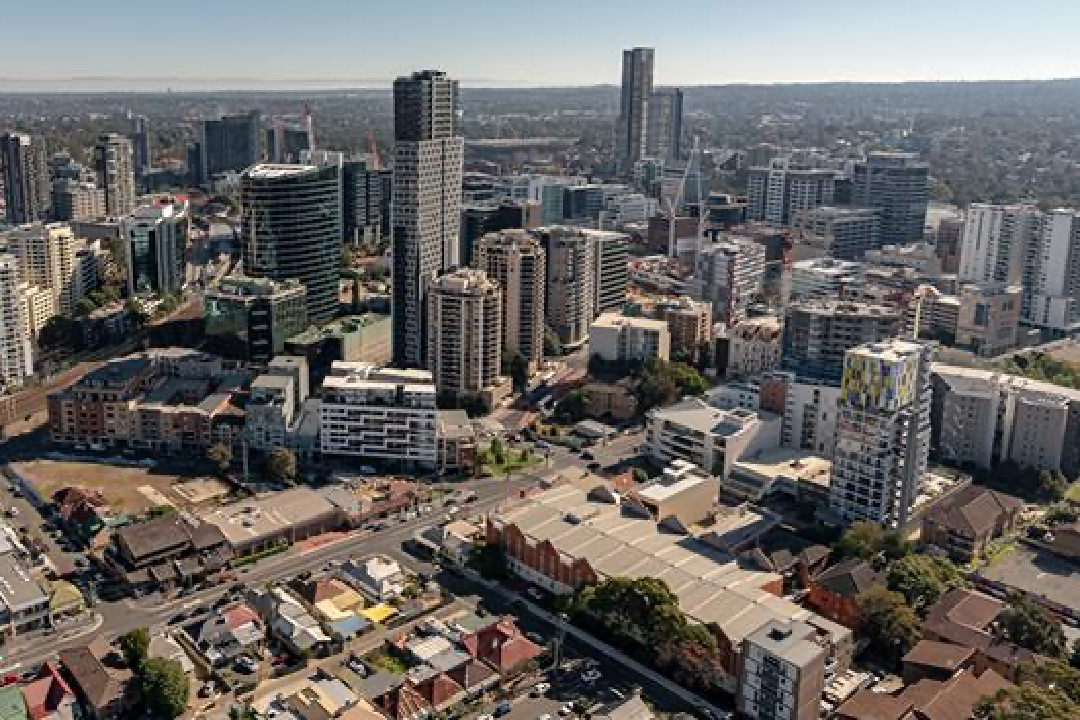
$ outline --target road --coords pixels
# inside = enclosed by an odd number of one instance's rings
[[[101,625],[90,634],[78,637],[13,639],[4,648],[3,664],[9,668],[18,663],[20,667],[32,667],[56,655],[60,650],[85,644],[97,636],[112,639],[136,628],[166,624],[173,615],[200,607],[208,608],[229,590],[226,584],[200,591],[185,591],[177,597],[166,597],[156,594],[134,600],[130,599],[100,603],[94,608],[101,615]],[[239,580],[250,587],[278,581],[318,568],[331,561],[343,560],[354,554],[385,554],[405,562],[416,562],[401,551],[401,544],[419,530],[435,523],[438,512],[376,532],[356,531],[337,542],[312,549],[296,546],[281,554],[267,558],[241,571]],[[487,481],[472,485],[478,496],[478,500],[468,506],[473,514],[489,510],[534,484],[531,480],[516,479],[510,480]]]

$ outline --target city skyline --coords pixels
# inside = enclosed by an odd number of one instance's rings
[[[279,0],[254,5],[246,0],[225,5],[194,2],[193,17],[214,17],[192,34],[190,24],[161,22],[145,33],[146,13],[129,0],[107,0],[86,14],[83,6],[61,1],[18,9],[17,32],[9,34],[0,50],[0,91],[185,90],[212,89],[389,87],[394,77],[420,67],[440,68],[467,86],[529,87],[619,84],[619,50],[634,46],[654,47],[657,53],[656,84],[681,86],[805,82],[889,82],[939,80],[1045,79],[1077,76],[1080,56],[1068,33],[1080,18],[1080,9],[1042,0],[1026,4],[1023,24],[1007,23],[1016,8],[998,0],[982,3],[955,0],[945,5],[915,0],[900,15],[891,7],[839,0],[811,5],[787,0],[737,9],[716,3],[619,3],[609,0],[573,6],[573,23],[561,12],[534,14],[522,25],[517,9],[485,0],[464,7],[424,0],[403,6],[342,6],[323,0],[306,3],[302,12]],[[80,40],[101,33],[115,33],[124,43],[103,44],[87,55]],[[1012,52],[1004,53],[985,39],[1007,33]],[[277,38],[289,40],[280,52],[252,52]],[[425,11],[432,22],[414,24],[408,19]],[[161,47],[189,48],[182,56],[160,52]],[[39,53],[40,38],[50,37],[50,53]],[[409,25],[409,34],[391,31]]]

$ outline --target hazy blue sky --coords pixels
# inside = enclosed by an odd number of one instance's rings
[[[156,3],[143,0],[0,0],[0,16],[4,25],[0,46],[0,88],[113,86],[118,87],[384,85],[396,75],[418,67],[439,67],[472,85],[563,85],[619,82],[620,49],[638,44],[656,47],[656,82],[663,84],[709,84],[864,80],[1040,78],[1080,76],[1080,1],[1066,0],[667,0],[195,0]]]

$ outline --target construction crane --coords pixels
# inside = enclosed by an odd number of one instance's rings
[[[704,235],[705,202],[702,195],[700,161],[700,135],[694,134],[693,145],[690,156],[687,162],[675,196],[664,199],[668,223],[668,258],[677,258],[676,218],[678,210],[684,202],[686,188],[692,168],[697,167],[695,175],[696,193],[699,205],[698,220],[698,231],[697,236],[699,240]]]

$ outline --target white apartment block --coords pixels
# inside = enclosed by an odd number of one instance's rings
[[[931,434],[930,346],[901,340],[860,345],[846,352],[844,359],[837,438],[830,481],[831,506],[846,522],[865,521],[893,527],[905,526],[926,472]]]
[[[463,268],[438,278],[428,290],[428,360],[438,392],[462,399],[477,399],[491,407],[502,382],[500,378],[502,356],[502,295],[498,284],[488,278],[482,269]]]
[[[1035,469],[1059,469],[1071,478],[1080,472],[1080,391],[1048,383],[986,370],[935,363],[932,368],[934,393],[933,422],[935,445],[942,460],[988,468],[1008,462]]]
[[[785,447],[809,451],[829,459],[833,457],[836,445],[837,427],[839,416],[840,388],[824,384],[795,381],[792,373],[791,380],[786,387],[781,443]]]
[[[2,236],[11,252],[18,258],[21,278],[27,284],[46,290],[54,295],[57,312],[71,315],[78,300],[94,287],[87,289],[83,277],[85,273],[83,256],[87,242],[75,236],[70,226],[64,223],[35,223],[18,227]]]
[[[744,319],[727,331],[728,353],[726,372],[727,377],[751,378],[779,367],[782,343],[782,323],[776,315]]]
[[[24,328],[27,337],[31,342],[35,341],[41,331],[51,319],[57,316],[59,312],[56,296],[50,291],[43,288],[25,283],[20,283],[20,292],[24,323]]]
[[[727,240],[707,245],[701,248],[695,258],[693,293],[695,298],[712,304],[713,318],[730,326],[744,318],[748,307],[760,292],[767,264],[765,246],[749,238],[734,237]]]
[[[19,263],[16,257],[10,254],[0,254],[0,382],[6,388],[21,385],[33,372],[33,362],[30,342],[26,328],[26,318],[20,290],[20,278]]]
[[[1042,221],[1042,213],[1034,206],[973,204],[968,208],[962,233],[958,277],[963,282],[1014,282],[1020,279],[1022,268],[1028,262],[1027,251],[1037,239]]]
[[[320,408],[320,443],[323,454],[353,456],[374,461],[433,469],[437,462],[436,422],[437,418],[436,389],[429,371],[378,368],[370,364],[337,361],[333,364],[330,375],[323,380]]]
[[[790,300],[804,300],[821,298],[828,299],[835,299],[840,297],[845,286],[858,282],[864,271],[864,264],[859,262],[826,258],[813,258],[792,263],[791,269]]]
[[[676,460],[684,460],[721,479],[726,479],[735,463],[760,451],[779,447],[781,418],[744,409],[720,410],[699,399],[686,399],[672,406],[654,409],[648,413],[646,421],[646,453],[659,465],[665,466]]]
[[[670,334],[666,321],[635,317],[626,317],[613,313],[605,313],[594,321],[589,332],[589,357],[596,355],[609,362],[620,362],[627,363],[657,359],[667,361],[670,356]]]

